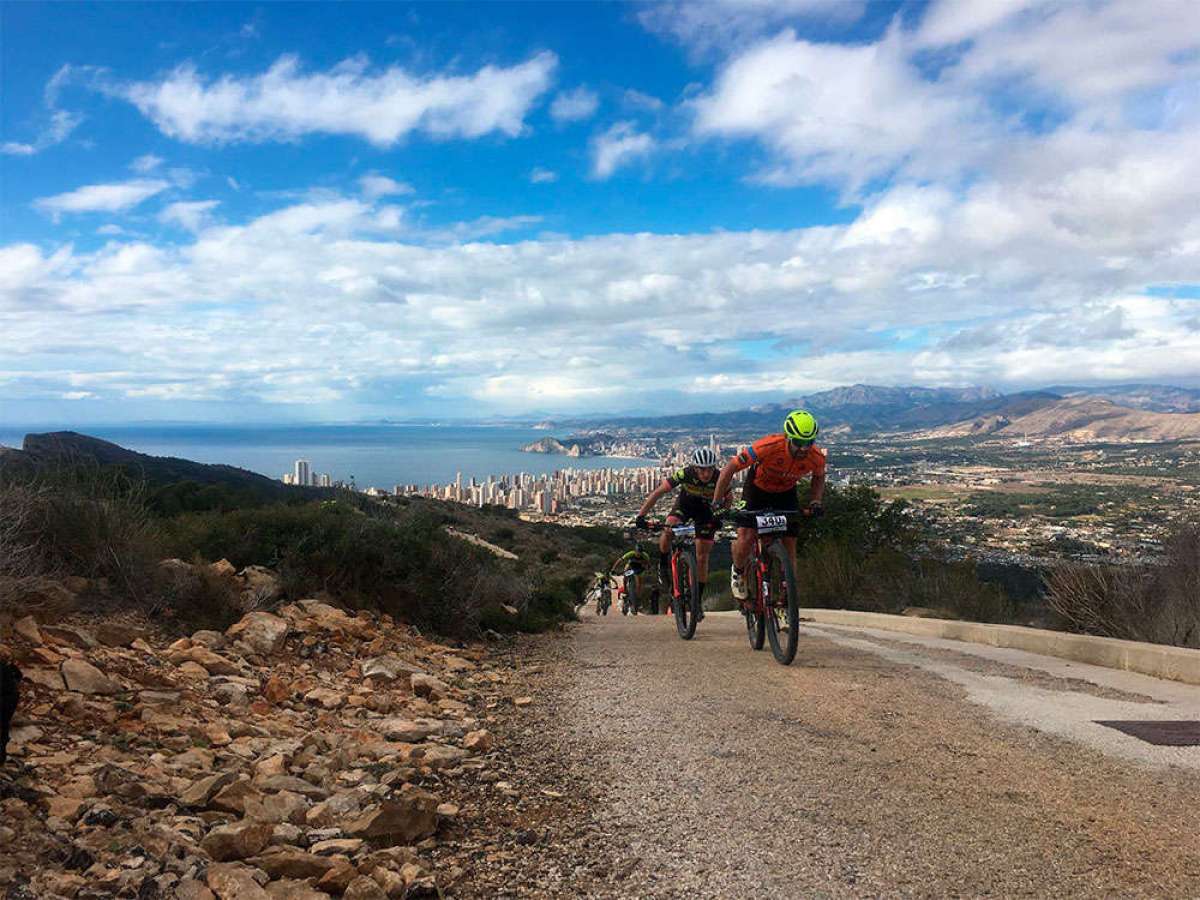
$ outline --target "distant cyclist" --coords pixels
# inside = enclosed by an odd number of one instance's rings
[[[800,509],[797,485],[802,478],[811,476],[808,510],[813,515],[821,514],[826,478],[826,455],[815,443],[819,428],[815,416],[804,410],[794,410],[784,419],[783,432],[761,438],[739,452],[721,471],[714,493],[716,502],[721,503],[728,494],[733,477],[739,471],[750,469],[744,484],[742,498],[747,509],[797,513]],[[756,531],[750,528],[739,528],[732,550],[731,591],[738,600],[747,599],[747,589],[743,569],[750,554]],[[799,525],[792,523],[783,541],[794,563]]]
[[[632,571],[636,579],[636,587],[640,590],[642,573],[650,566],[651,558],[646,551],[635,545],[633,549],[625,553],[616,560],[611,568],[610,573],[623,573],[627,571]],[[625,591],[628,595],[628,586]]]
[[[708,575],[708,562],[717,525],[712,502],[718,479],[719,460],[715,451],[707,447],[701,447],[691,454],[689,465],[678,469],[662,481],[646,499],[638,513],[637,526],[645,529],[648,525],[646,517],[661,497],[676,489],[680,489],[659,540],[659,562],[661,583],[669,588],[672,583],[670,568],[671,528],[689,521],[694,522],[696,527],[697,590],[701,606]]]

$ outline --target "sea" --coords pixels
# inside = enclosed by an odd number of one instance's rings
[[[558,469],[620,468],[653,465],[654,461],[608,457],[572,457],[521,452],[521,447],[547,436],[563,437],[566,433],[511,426],[376,425],[282,426],[249,427],[184,425],[94,426],[75,430],[146,454],[178,457],[199,462],[229,464],[275,478],[293,470],[295,460],[307,459],[313,472],[330,474],[334,480],[352,480],[361,490],[372,486],[387,490],[398,484],[450,483],[460,472],[464,480],[519,472],[546,474]],[[27,431],[44,429],[17,429],[0,423],[0,445],[20,448]]]

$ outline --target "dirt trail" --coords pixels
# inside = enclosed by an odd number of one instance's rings
[[[506,864],[503,884],[485,885],[499,895],[684,897],[909,896],[1200,896],[1200,778],[1194,772],[1137,765],[999,718],[967,700],[964,688],[919,668],[808,634],[793,667],[779,667],[768,652],[751,653],[739,619],[709,616],[693,643],[680,642],[666,617],[597,618],[589,611],[568,642],[541,639],[531,647],[545,667],[535,681],[536,706],[516,740],[535,779],[522,790],[572,791],[547,841]]]

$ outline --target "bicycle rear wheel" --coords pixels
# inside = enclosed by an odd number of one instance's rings
[[[766,631],[775,658],[781,665],[790,665],[796,655],[799,633],[799,610],[794,569],[790,555],[781,543],[775,542],[766,549],[767,571],[765,580],[768,586],[768,604],[765,611]]]
[[[688,550],[678,554],[676,558],[676,577],[680,596],[672,598],[678,634],[683,640],[690,640],[694,635],[696,629],[698,604],[697,591],[697,565],[694,552]]]

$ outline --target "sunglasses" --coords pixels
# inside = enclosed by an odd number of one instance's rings
[[[789,439],[789,444],[793,447],[799,449],[806,449],[812,446],[816,441],[812,439],[805,440],[799,439]]]

